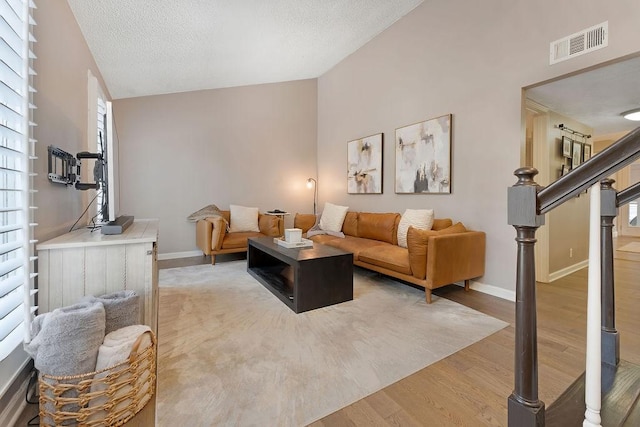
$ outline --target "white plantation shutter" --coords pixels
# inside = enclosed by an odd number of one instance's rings
[[[0,0],[0,287],[0,361],[4,359],[25,340],[29,341],[29,325],[36,308],[33,302],[36,291],[34,287],[34,251],[33,228],[36,224],[31,221],[33,214],[32,163],[35,158],[35,140],[31,138],[34,123],[30,120],[35,107],[32,102],[34,90],[30,83],[35,73],[30,65],[35,56],[29,47],[35,40],[30,32],[30,27],[35,24],[29,11],[36,6],[29,0]]]

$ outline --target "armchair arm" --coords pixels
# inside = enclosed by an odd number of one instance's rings
[[[294,228],[298,228],[302,230],[302,233],[306,233],[309,229],[315,225],[316,221],[316,216],[313,214],[304,214],[296,213],[294,219]]]
[[[198,248],[200,248],[205,255],[211,255],[212,250],[220,250],[226,229],[226,225],[223,218],[219,217],[207,217],[207,218],[197,221],[196,226],[196,243]]]
[[[276,237],[280,236],[284,234],[284,227],[282,218],[277,216],[269,215],[259,214],[258,221],[258,225],[261,233],[267,236],[271,236]]]
[[[485,262],[485,247],[486,237],[485,232],[473,231],[461,233],[431,236],[428,241],[426,273],[427,284],[430,289],[468,279],[484,276]]]
[[[226,233],[227,224],[224,218],[218,217],[211,217],[204,220],[212,224],[212,231],[210,241],[211,246],[212,250],[217,251],[221,249],[222,243]]]
[[[211,255],[211,236],[213,224],[210,222],[203,219],[196,222],[196,244],[198,248],[202,251],[204,255]]]

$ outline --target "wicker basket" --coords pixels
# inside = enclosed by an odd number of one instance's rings
[[[121,426],[142,409],[155,393],[156,375],[156,338],[152,331],[147,331],[135,342],[128,360],[122,363],[99,371],[73,376],[52,376],[41,374],[39,378],[39,413],[41,426],[63,426],[68,425],[87,426]],[[152,344],[138,354],[139,346],[147,333]]]

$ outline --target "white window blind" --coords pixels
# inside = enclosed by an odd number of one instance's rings
[[[33,266],[35,260],[33,230],[36,224],[32,221],[33,213],[33,182],[32,163],[35,159],[35,141],[32,137],[33,131],[32,112],[35,107],[32,101],[34,90],[31,83],[34,72],[30,65],[35,58],[30,46],[36,41],[29,30],[35,23],[29,12],[36,6],[29,0],[0,0],[0,234],[0,362],[24,341],[30,341],[29,328],[32,316],[36,309],[33,302],[35,297]]]

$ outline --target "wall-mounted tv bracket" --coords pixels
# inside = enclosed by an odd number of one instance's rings
[[[51,182],[69,185],[74,185],[77,190],[100,189],[100,183],[104,182],[104,168],[106,165],[101,153],[81,152],[77,153],[75,157],[71,154],[55,146],[48,146],[48,177]],[[93,173],[95,182],[91,183],[84,183],[80,182],[81,168],[81,159],[95,159],[94,169]]]
[[[50,145],[48,148],[48,177],[51,182],[70,185],[76,181],[76,176],[75,172],[77,163],[75,157],[69,153],[54,146]]]

